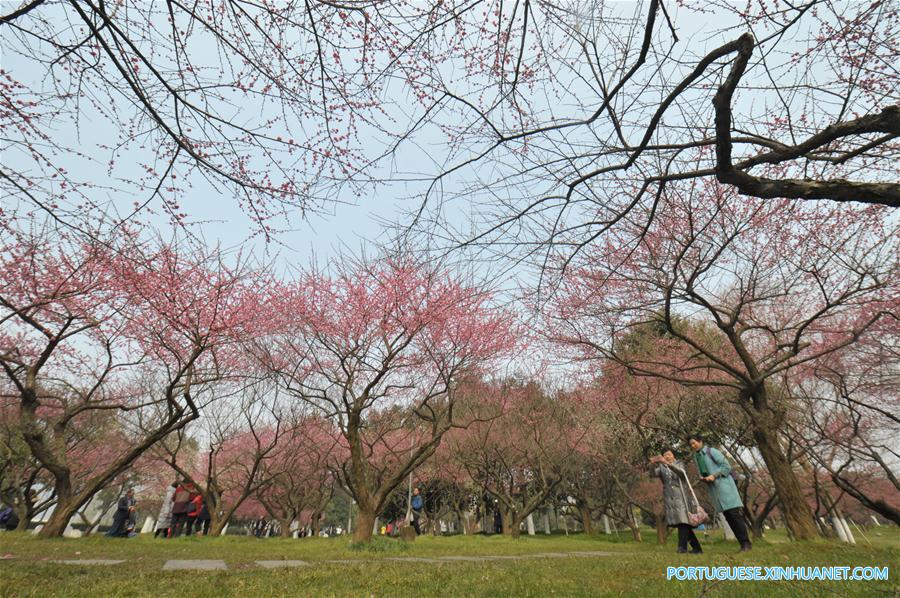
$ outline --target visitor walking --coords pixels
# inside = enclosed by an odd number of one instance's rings
[[[187,522],[185,535],[190,536],[194,534],[195,529],[195,525],[202,510],[203,504],[203,498],[196,487],[192,486],[192,491],[190,499],[190,509],[187,515]],[[196,531],[199,531],[199,523],[196,529]]]
[[[207,536],[209,532],[211,520],[211,516],[205,498],[202,502],[202,506],[199,514],[197,518],[197,532],[202,534],[203,536]]]
[[[128,537],[128,531],[127,527],[129,520],[133,518],[136,509],[133,489],[128,489],[125,495],[119,499],[116,510],[114,514],[112,526],[108,531],[106,535],[109,537]]]
[[[172,524],[172,520],[173,498],[178,487],[177,481],[167,487],[165,495],[162,502],[155,527],[154,538],[162,535],[163,538],[167,538]]]
[[[701,480],[705,482],[712,502],[718,512],[722,513],[740,543],[741,551],[749,551],[752,547],[742,512],[743,506],[734,479],[731,466],[721,451],[715,448],[706,446],[704,440],[700,437],[695,435],[688,438],[689,443],[694,455],[694,460],[700,473]]]
[[[172,510],[172,525],[170,529],[170,537],[175,537],[183,533],[186,524],[188,519],[188,514],[191,509],[191,499],[192,495],[191,491],[192,485],[188,482],[184,481],[176,489],[172,499],[173,503]]]
[[[424,501],[419,488],[415,486],[411,502],[412,514],[412,523],[417,536],[421,534],[420,523],[421,512],[422,512],[424,505]]]
[[[678,534],[677,553],[686,553],[689,542],[692,554],[702,553],[701,545],[694,532],[689,514],[700,512],[700,506],[689,483],[684,467],[676,458],[673,450],[667,449],[660,455],[651,457],[650,462],[653,466],[650,472],[651,476],[659,478],[663,486],[663,496],[666,522],[669,527],[676,527]]]

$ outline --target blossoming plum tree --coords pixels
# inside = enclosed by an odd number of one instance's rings
[[[40,533],[45,537],[60,536],[71,518],[92,496],[136,461],[152,445],[199,416],[195,396],[210,382],[225,375],[229,347],[253,320],[252,305],[242,301],[246,271],[226,268],[218,253],[170,244],[139,245],[128,235],[103,243],[32,229],[5,227],[6,237],[0,256],[0,364],[4,373],[4,389],[18,398],[18,413],[22,434],[33,456],[52,477],[56,506]],[[75,454],[80,450],[76,428],[100,435],[93,444],[105,457],[86,461]],[[110,428],[99,421],[112,422],[124,441],[120,444],[99,441]],[[75,484],[76,469],[89,462],[93,471]]]
[[[393,491],[405,480],[409,473],[431,456],[448,429],[461,423],[455,410],[457,384],[463,375],[475,375],[510,350],[515,340],[510,315],[492,305],[490,294],[442,269],[428,266],[409,257],[389,257],[357,263],[345,262],[336,266],[334,272],[305,271],[296,282],[281,286],[270,300],[272,335],[259,352],[266,365],[279,374],[288,391],[334,421],[340,431],[349,458],[340,468],[342,480],[359,506],[359,519],[354,538],[359,541],[369,541],[375,518]]]
[[[810,366],[853,345],[896,311],[898,280],[897,237],[885,209],[775,201],[736,202],[728,188],[694,182],[660,196],[665,208],[649,228],[636,220],[594,247],[578,266],[570,268],[552,325],[556,339],[585,356],[604,356],[624,364],[631,374],[660,377],[683,385],[727,389],[748,418],[755,443],[769,470],[787,523],[796,538],[809,538],[817,534],[812,515],[783,447],[786,415],[780,398],[781,378],[796,368]],[[662,330],[657,349],[641,357],[620,341],[637,325],[654,325]]]

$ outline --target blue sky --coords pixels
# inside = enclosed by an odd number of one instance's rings
[[[358,253],[374,241],[386,242],[392,233],[384,224],[409,222],[407,214],[418,206],[422,186],[398,182],[371,189],[363,198],[347,197],[345,203],[334,203],[292,221],[293,230],[277,236],[276,243],[266,244],[255,232],[247,215],[230,195],[215,188],[201,177],[193,176],[189,180],[191,187],[179,200],[188,217],[188,225],[208,241],[229,247],[248,242],[259,253],[277,253],[285,263],[303,264],[314,258],[322,262],[342,251]],[[112,185],[115,178],[136,178],[141,172],[139,162],[148,160],[148,151],[120,155],[112,174],[106,168],[111,152],[103,147],[115,145],[120,124],[100,119],[87,102],[82,102],[79,131],[65,120],[57,120],[56,137],[62,145],[78,147],[93,160],[86,160],[71,154],[60,159],[70,172],[76,172],[84,179]],[[385,165],[379,174],[401,178],[411,173],[433,172],[439,167],[426,156],[445,154],[445,140],[430,129],[422,133],[401,151],[393,163]],[[699,14],[668,7],[678,28],[681,48],[688,48],[689,54],[700,55],[723,40],[721,34],[711,34],[724,25],[716,19],[704,20]],[[8,50],[17,42],[4,29],[2,67],[31,88],[38,89],[48,84],[43,71],[27,58]],[[496,176],[491,164],[481,165],[462,176],[447,179],[445,193],[452,197],[465,189],[465,184],[482,177],[489,181]],[[451,226],[464,230],[470,228],[475,208],[464,201],[456,201],[442,214]],[[95,202],[111,201],[121,213],[144,195],[125,189],[117,192],[97,190]],[[14,170],[24,171],[32,167],[26,155],[8,154],[3,156],[3,165]],[[555,111],[556,116],[582,116],[573,109],[555,105],[550,97],[537,97],[538,106]],[[410,92],[395,85],[388,90],[401,113]],[[624,2],[614,5],[626,14],[640,14],[645,5]],[[149,216],[149,221],[164,230],[169,225],[164,215]],[[205,57],[200,46],[198,61],[216,63],[217,57],[211,48]],[[372,151],[384,146],[384,139],[368,139]],[[249,104],[236,106],[235,116],[240,117],[240,110],[252,111],[255,107]],[[542,193],[543,189],[517,189],[527,201],[529,192]],[[284,135],[299,138],[304,132],[285,130]]]

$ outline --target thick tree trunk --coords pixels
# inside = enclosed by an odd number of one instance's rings
[[[27,530],[30,523],[30,520],[26,518],[20,518],[15,531],[23,532]]]
[[[72,499],[64,499],[60,496],[52,513],[47,521],[40,530],[38,536],[42,538],[49,538],[62,536],[70,520],[82,506]]]
[[[26,531],[31,521],[31,515],[28,508],[24,507],[25,508],[16,508],[15,510],[16,514],[19,518],[19,520],[15,531]]]
[[[584,534],[592,534],[593,530],[592,525],[591,512],[589,507],[583,505],[579,507],[579,508],[583,530]]]
[[[279,519],[280,531],[280,536],[285,539],[289,539],[291,536],[291,529],[290,529],[292,521],[291,519]]]
[[[353,538],[354,542],[370,542],[373,534],[373,527],[375,523],[376,515],[373,510],[363,508],[363,506],[359,505],[356,524],[356,529],[353,534]]]
[[[501,531],[503,535],[512,536],[512,514],[510,511],[500,508],[501,515],[502,529]]]
[[[779,495],[781,509],[788,527],[795,540],[808,540],[817,537],[818,533],[813,514],[808,504],[795,474],[778,441],[777,430],[766,425],[769,418],[754,419],[753,435],[765,463],[769,471],[775,490]]]
[[[38,423],[36,415],[37,402],[34,394],[30,392],[23,396],[23,404],[19,414],[23,430],[23,436],[32,453],[51,474],[54,480],[54,490],[57,496],[56,504],[49,518],[38,534],[41,538],[61,537],[70,520],[84,505],[90,499],[90,495],[78,497],[74,494],[71,479],[71,470],[64,461],[57,458],[45,438],[44,432]]]
[[[508,536],[514,539],[518,539],[521,535],[521,525],[524,519],[511,514],[508,517],[504,517],[503,525],[504,525],[503,533]]]
[[[501,516],[503,528],[502,532],[505,535],[512,538],[519,538],[521,534],[521,525],[525,518],[513,511],[509,511],[504,509],[501,512]]]
[[[321,515],[318,511],[312,514],[311,521],[311,532],[313,537],[318,537],[320,531],[321,521]]]
[[[213,509],[209,509],[210,513],[210,525],[209,536],[217,537],[222,535],[224,529],[228,522],[228,518],[221,516]]]

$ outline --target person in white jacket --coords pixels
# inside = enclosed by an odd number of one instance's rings
[[[172,522],[172,511],[174,494],[178,485],[176,481],[168,487],[158,515],[154,534],[154,538],[161,535],[165,538],[169,537],[169,532]]]

